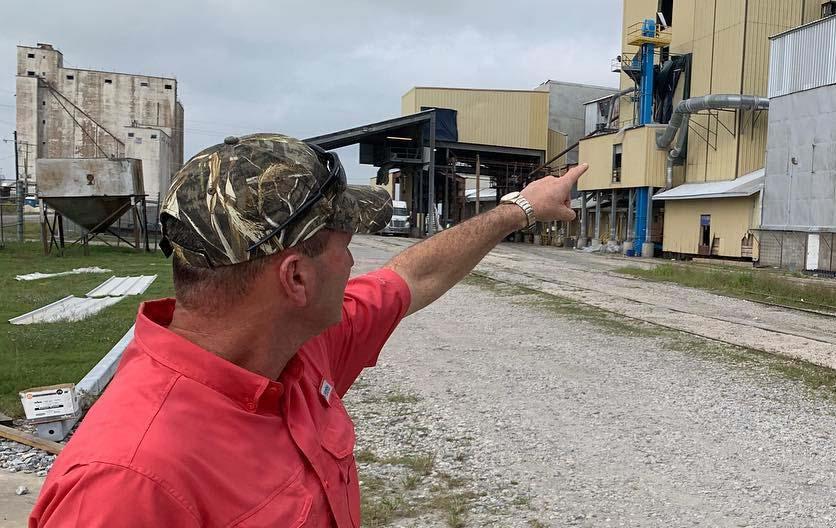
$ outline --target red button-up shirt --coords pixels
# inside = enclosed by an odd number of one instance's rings
[[[201,526],[280,527],[319,526],[358,527],[360,523],[360,497],[353,451],[355,443],[354,427],[340,399],[365,367],[374,366],[380,350],[410,305],[410,292],[404,280],[390,270],[381,270],[350,280],[345,293],[342,322],[305,344],[275,381],[236,366],[167,330],[175,307],[173,299],[143,303],[137,318],[134,339],[125,352],[116,376],[57,459],[44,484],[28,525],[52,527]]]

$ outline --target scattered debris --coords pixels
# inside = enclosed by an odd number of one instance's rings
[[[87,298],[81,298],[70,295],[60,300],[9,320],[11,324],[18,325],[38,323],[46,323],[68,321],[78,321],[95,314],[103,309],[120,301],[123,297]]]
[[[29,491],[28,487],[24,486],[20,486],[15,490],[16,495],[20,496],[25,495],[29,493]]]
[[[63,449],[64,444],[59,443],[37,437],[30,433],[13,428],[4,426],[0,426],[0,436],[26,446],[34,447],[56,455]],[[28,451],[27,447],[24,451]]]
[[[97,313],[106,307],[118,302],[126,296],[141,295],[156,279],[157,275],[150,276],[112,277],[101,284],[86,294],[84,298],[75,297],[71,295],[50,304],[9,320],[11,324],[19,325],[27,324],[70,321],[68,322],[79,321]]]
[[[113,270],[96,267],[87,267],[85,268],[76,268],[70,271],[55,273],[42,273],[38,272],[22,275],[18,275],[14,278],[19,281],[29,281],[60,276],[89,273],[105,273],[110,272]]]
[[[107,297],[117,297],[129,295],[138,295],[144,292],[156,279],[158,275],[142,276],[118,277],[114,276],[109,279],[86,294],[86,297],[92,298]]]

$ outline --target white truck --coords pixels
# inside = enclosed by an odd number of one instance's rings
[[[382,234],[389,235],[397,235],[408,236],[411,226],[409,218],[409,212],[405,201],[393,200],[393,212],[392,217],[388,225],[383,229]]]

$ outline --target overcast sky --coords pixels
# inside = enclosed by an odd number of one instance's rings
[[[432,86],[531,89],[548,79],[615,86],[619,77],[609,71],[610,59],[618,54],[622,0],[523,0],[496,2],[491,0],[285,1],[147,1],[126,3],[78,0],[40,3],[37,14],[29,2],[6,2],[0,29],[0,139],[10,139],[15,125],[15,46],[48,42],[64,53],[64,66],[177,77],[185,115],[185,159],[206,146],[220,142],[226,136],[262,131],[309,137],[400,115],[401,96],[413,86]],[[340,151],[351,180],[367,183],[375,169],[358,165],[355,148]],[[14,178],[14,151],[9,143],[0,143],[0,166],[5,178]]]

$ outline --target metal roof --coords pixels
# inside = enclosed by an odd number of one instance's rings
[[[90,297],[79,298],[71,295],[45,306],[9,320],[11,324],[18,325],[66,321],[78,321],[96,313],[107,307],[120,301],[124,297],[88,298]]]
[[[86,294],[87,297],[107,297],[131,295],[137,295],[143,293],[148,287],[157,278],[157,274],[152,276],[112,277]]]
[[[481,188],[479,195],[479,202],[492,201],[496,200],[496,188]],[[465,202],[476,202],[476,188],[472,189],[465,190]]]
[[[764,178],[764,168],[733,180],[702,183],[689,183],[678,186],[653,196],[653,200],[678,200],[746,197],[753,195],[762,189]]]

